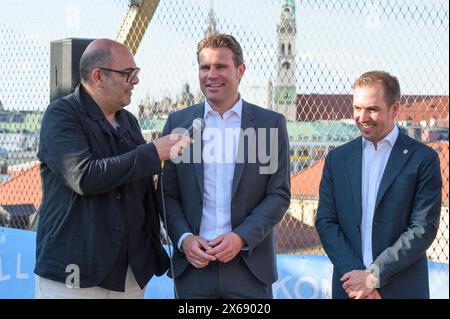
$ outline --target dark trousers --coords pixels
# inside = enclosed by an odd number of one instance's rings
[[[207,267],[198,269],[190,265],[187,268],[179,277],[175,279],[175,284],[179,299],[273,299],[272,289],[272,285],[265,284],[257,279],[251,272],[245,264],[241,257],[238,254],[233,260],[227,263],[215,262],[210,262]]]

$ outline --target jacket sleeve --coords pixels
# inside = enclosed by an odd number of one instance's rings
[[[66,185],[79,195],[93,195],[110,191],[120,185],[138,180],[159,173],[161,169],[158,154],[153,144],[146,144],[140,145],[135,149],[122,155],[99,159],[94,159],[88,139],[81,123],[80,115],[63,99],[50,104],[44,115],[41,127],[38,157],[42,163],[46,164],[54,174],[64,180]]]
[[[365,266],[352,245],[341,228],[340,221],[335,205],[335,188],[333,184],[332,163],[333,152],[330,152],[326,158],[319,190],[319,201],[316,221],[315,225],[324,249],[331,261],[339,277],[347,272],[358,269],[365,269]]]
[[[271,174],[267,181],[265,197],[250,213],[240,225],[232,230],[241,236],[246,243],[249,253],[259,245],[282,219],[288,208],[290,203],[291,194],[290,187],[290,168],[289,143],[286,125],[286,121],[283,116],[279,116],[276,125],[278,136],[275,146],[277,146],[276,159],[270,158],[270,164],[277,163],[275,172]]]
[[[436,152],[432,151],[423,158],[418,170],[418,178],[416,187],[416,191],[409,220],[409,225],[405,232],[401,234],[394,244],[383,251],[376,259],[371,266],[375,266],[375,271],[379,271],[380,288],[381,288],[390,282],[399,273],[417,261],[420,257],[424,255],[436,236],[438,228],[440,215],[442,196],[442,180],[440,170],[439,158]]]

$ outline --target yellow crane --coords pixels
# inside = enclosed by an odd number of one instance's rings
[[[127,46],[131,51],[135,55],[144,35],[153,16],[159,4],[160,0],[130,0],[129,8],[124,18],[117,34],[116,40],[121,43]]]

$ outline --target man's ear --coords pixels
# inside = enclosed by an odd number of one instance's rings
[[[105,76],[103,72],[98,68],[96,68],[91,71],[91,77],[92,81],[96,87],[103,87],[103,82],[105,78]]]
[[[392,109],[392,114],[394,118],[397,118],[398,115],[400,110],[400,103],[399,101],[395,101],[392,105],[391,107]]]
[[[238,72],[239,82],[240,82],[244,74],[246,69],[246,65],[244,64],[242,64],[238,66]]]

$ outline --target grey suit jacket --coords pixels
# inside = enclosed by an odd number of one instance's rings
[[[256,164],[248,161],[248,148],[244,146],[245,163],[236,163],[235,168],[232,189],[231,216],[232,231],[238,234],[245,240],[248,250],[242,250],[240,254],[245,263],[254,275],[261,281],[268,284],[273,283],[277,278],[276,262],[274,252],[274,226],[281,221],[290,203],[289,145],[285,119],[281,114],[261,108],[243,101],[241,128],[245,131],[248,128],[276,128],[278,132],[278,148],[273,150],[278,158],[278,165],[274,174],[260,174],[260,169],[263,165],[256,156]],[[203,163],[175,163],[171,161],[167,161],[164,166],[163,180],[164,194],[169,234],[173,243],[177,243],[181,235],[188,232],[198,235],[201,223],[203,205],[202,205],[204,185],[203,174]],[[168,134],[177,127],[188,128],[195,118],[204,118],[204,102],[173,113],[169,116],[162,135]],[[174,253],[174,276],[178,277],[186,269],[188,262],[184,255],[175,246]],[[258,145],[259,136],[248,139],[249,147]],[[269,134],[265,135],[267,147],[272,147],[269,140]],[[238,157],[242,154],[239,150]]]
[[[429,298],[428,273],[426,251],[436,237],[440,216],[442,183],[438,156],[434,150],[400,133],[390,155],[382,178],[377,196],[373,224],[372,245],[374,265],[379,268],[380,284],[379,291],[383,298]],[[365,269],[362,259],[361,228],[362,209],[361,196],[362,152],[362,140],[360,136],[355,140],[333,150],[327,155],[320,188],[320,197],[316,223],[316,227],[325,250],[334,265],[332,289],[333,298],[348,298],[339,280],[344,273],[357,269]]]

